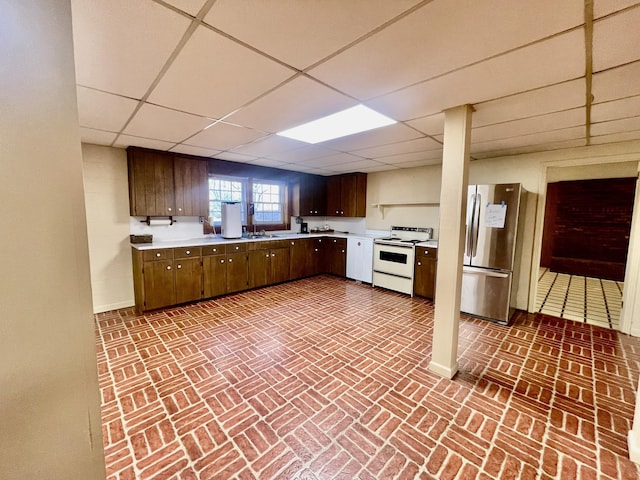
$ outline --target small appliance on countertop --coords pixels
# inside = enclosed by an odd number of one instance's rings
[[[240,202],[224,202],[221,206],[221,237],[227,239],[242,238],[242,222],[241,218],[242,216],[241,208],[242,206]]]
[[[302,222],[301,225],[300,233],[304,234],[308,234],[309,232],[308,223],[306,222]]]

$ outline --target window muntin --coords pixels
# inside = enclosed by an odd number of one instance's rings
[[[252,201],[254,208],[254,215],[253,219],[255,224],[283,224],[283,185],[277,182],[256,181],[252,181]]]
[[[209,214],[211,223],[216,224],[220,224],[221,220],[221,204],[224,202],[242,202],[242,222],[246,224],[246,206],[245,181],[239,178],[218,176],[209,176]]]
[[[214,175],[209,175],[209,208],[210,224],[219,225],[221,221],[221,203],[226,202],[241,202],[242,220],[243,225],[284,225],[285,194],[286,190],[283,182]],[[248,204],[253,204],[253,215],[247,218]]]

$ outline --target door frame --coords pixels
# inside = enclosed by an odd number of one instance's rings
[[[528,305],[529,313],[535,313],[539,268],[541,257],[543,229],[545,217],[548,168],[576,167],[612,163],[637,163],[636,174],[640,176],[640,165],[637,152],[628,154],[608,155],[542,162],[538,187],[538,203],[536,215],[533,252],[530,273],[530,283]],[[634,202],[627,260],[625,271],[623,298],[623,307],[621,311],[619,330],[624,333],[640,337],[640,297],[637,293],[640,280],[640,186],[637,179]],[[638,320],[633,321],[634,315]]]

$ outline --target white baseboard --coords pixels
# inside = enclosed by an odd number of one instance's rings
[[[628,444],[629,456],[630,460],[636,463],[640,464],[640,443],[638,443],[638,437],[633,430],[628,432]]]
[[[427,368],[431,371],[446,378],[451,379],[458,372],[458,367],[457,363],[453,366],[449,367],[439,364],[431,360]]]
[[[102,313],[109,311],[125,308],[131,307],[135,305],[135,301],[132,299],[130,300],[104,305],[97,305],[99,306],[94,305],[93,309],[95,314]]]

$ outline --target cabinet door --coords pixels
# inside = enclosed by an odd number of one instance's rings
[[[169,260],[162,261],[144,262],[143,272],[144,280],[144,309],[149,310],[175,304],[176,303],[175,288],[175,279],[173,265],[173,261]]]
[[[174,167],[176,215],[191,216],[208,216],[208,182],[207,163],[204,161],[177,157],[174,160]]]
[[[343,277],[346,276],[346,261],[347,243],[346,239],[334,239],[328,239],[328,243],[329,247],[327,253],[327,263],[329,267],[328,269],[329,273]]]
[[[203,280],[204,298],[208,298],[222,295],[227,293],[227,259],[225,255],[213,255],[203,257]]]
[[[420,296],[433,299],[435,294],[435,286],[437,262],[437,250],[430,249],[416,248],[416,258],[414,280],[414,294]]]
[[[310,244],[310,250],[309,257],[310,261],[307,267],[307,275],[314,275],[326,272],[328,267],[325,261],[326,247],[326,238],[312,238]]]
[[[306,175],[300,179],[299,208],[299,215],[303,216],[325,216],[327,204],[326,187],[326,181],[324,177],[310,175]]]
[[[200,258],[187,258],[174,261],[175,275],[175,289],[176,303],[182,303],[202,299],[202,264]]]
[[[345,216],[354,217],[366,217],[366,197],[367,175],[368,174],[362,173],[345,174],[342,178],[342,206]]]
[[[227,261],[227,292],[235,292],[247,289],[248,285],[248,259],[246,251],[239,253],[235,253],[226,255]]]
[[[277,248],[270,251],[270,283],[272,284],[284,282],[290,279],[289,272],[290,274],[290,252],[289,248]]]
[[[339,216],[343,215],[342,202],[341,198],[342,186],[341,176],[332,176],[327,178],[327,216]]]
[[[130,209],[131,216],[162,216],[175,215],[174,175],[173,164],[173,157],[140,150],[128,150],[129,175]]]
[[[256,250],[248,252],[248,256],[249,288],[254,288],[264,286],[270,283],[270,250]]]
[[[301,239],[297,240],[291,240],[289,249],[290,255],[290,261],[289,278],[292,280],[303,278],[306,274],[306,265],[308,261],[308,251],[306,245],[307,239]]]

